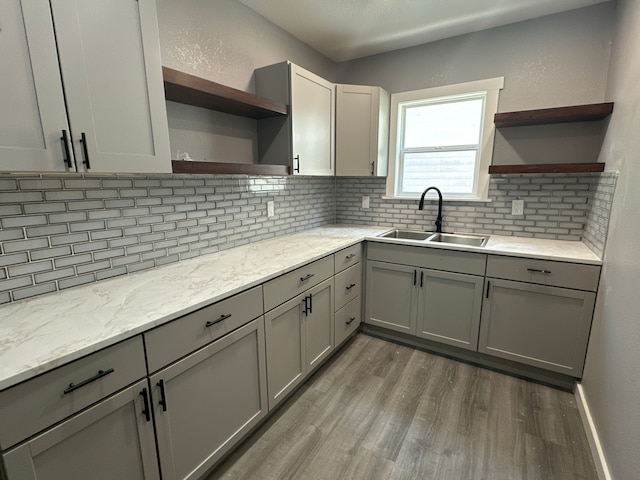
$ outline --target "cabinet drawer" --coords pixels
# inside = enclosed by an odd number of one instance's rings
[[[446,271],[476,275],[485,275],[486,255],[482,254],[461,251],[457,251],[426,247],[416,247],[373,242],[369,242],[367,248],[367,259],[391,263],[407,265]]]
[[[345,306],[336,312],[334,321],[335,321],[334,335],[335,340],[334,342],[336,347],[343,342],[356,331],[361,322],[362,315],[361,302],[361,297],[359,296],[355,298]]]
[[[310,263],[293,271],[267,282],[263,286],[265,312],[268,311],[334,275],[334,256],[330,255],[319,260]]]
[[[490,255],[488,259],[486,276],[491,277],[554,286],[591,291],[596,292],[600,273],[600,266],[542,260]]]
[[[112,346],[6,390],[0,393],[0,448],[3,450],[100,400],[145,376],[146,372],[142,336],[136,337]]]
[[[337,273],[361,261],[362,253],[362,248],[360,243],[339,251],[334,254],[335,262],[335,272]]]
[[[165,325],[159,327],[144,334],[146,345],[149,372],[153,372],[211,342],[236,329],[261,315],[263,311],[262,296],[262,287],[259,286],[191,313]]]
[[[341,272],[335,276],[335,309],[338,310],[344,306],[356,297],[360,295],[362,283],[362,273],[361,264],[359,263]]]

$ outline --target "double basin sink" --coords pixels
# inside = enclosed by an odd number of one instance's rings
[[[445,233],[438,233],[409,230],[400,230],[396,229],[381,235],[382,238],[388,238],[423,241],[433,243],[442,243],[478,247],[484,247],[490,237],[485,236],[467,234]]]

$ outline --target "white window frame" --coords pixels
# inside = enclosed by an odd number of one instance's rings
[[[420,195],[398,195],[398,189],[402,140],[402,125],[400,112],[403,106],[426,100],[434,100],[441,98],[486,93],[480,143],[479,158],[476,164],[474,193],[468,196],[446,197],[447,200],[475,201],[488,201],[489,178],[488,169],[491,164],[495,131],[493,119],[498,107],[499,90],[504,87],[504,76],[487,79],[412,91],[396,93],[391,95],[391,110],[389,156],[389,167],[387,179],[385,198],[396,199],[417,199]],[[425,185],[426,188],[432,185]]]

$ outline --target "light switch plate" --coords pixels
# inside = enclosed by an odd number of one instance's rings
[[[362,208],[368,209],[369,207],[370,209],[370,197],[368,196],[363,196],[362,199]]]
[[[274,216],[275,214],[274,201],[268,201],[267,204],[267,216],[270,217]]]
[[[512,203],[512,215],[520,216],[524,214],[524,201],[522,200],[513,200]]]

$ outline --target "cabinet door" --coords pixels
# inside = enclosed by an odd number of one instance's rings
[[[60,66],[65,88],[69,119],[73,132],[73,143],[79,169],[97,172],[171,172],[167,119],[162,78],[156,13],[154,0],[51,0],[51,4],[59,52]]]
[[[303,380],[306,373],[306,363],[307,355],[305,349],[303,321],[303,312],[306,305],[306,293],[297,296],[280,306],[265,314],[265,330],[268,372],[269,410],[274,407]]]
[[[482,301],[483,277],[455,273],[430,270],[421,270],[419,274],[419,296],[417,326],[417,336],[431,340],[475,351],[477,347]]]
[[[378,87],[355,85],[336,85],[336,176],[386,176],[387,172],[389,114],[389,94]]]
[[[158,479],[159,475],[156,454],[153,426],[142,392],[148,397],[147,381],[144,380],[80,413],[3,455],[7,476],[11,480],[58,480],[81,479],[109,480],[118,479]]]
[[[307,291],[307,302],[306,314],[303,320],[306,366],[306,373],[311,371],[321,364],[332,353],[334,346],[334,279],[332,278]]]
[[[413,335],[416,333],[416,303],[418,270],[413,267],[368,260],[367,264],[366,287],[366,307],[365,322],[371,324]]]
[[[244,326],[151,377],[161,470],[163,479],[199,479],[228,450],[267,414],[265,349],[263,317]]]
[[[51,14],[48,3],[19,0],[3,0],[0,4],[0,62],[2,66],[0,73],[0,168],[4,171],[58,171],[73,170],[73,158],[71,152],[66,165],[64,147],[61,139],[63,130],[69,135],[63,92],[58,63]]]
[[[294,172],[303,175],[334,175],[334,153],[335,97],[333,84],[310,72],[291,63],[291,100],[292,138],[294,161]]]
[[[589,292],[489,278],[485,287],[488,291],[483,306],[478,351],[576,377],[581,377],[595,301],[595,293]]]

